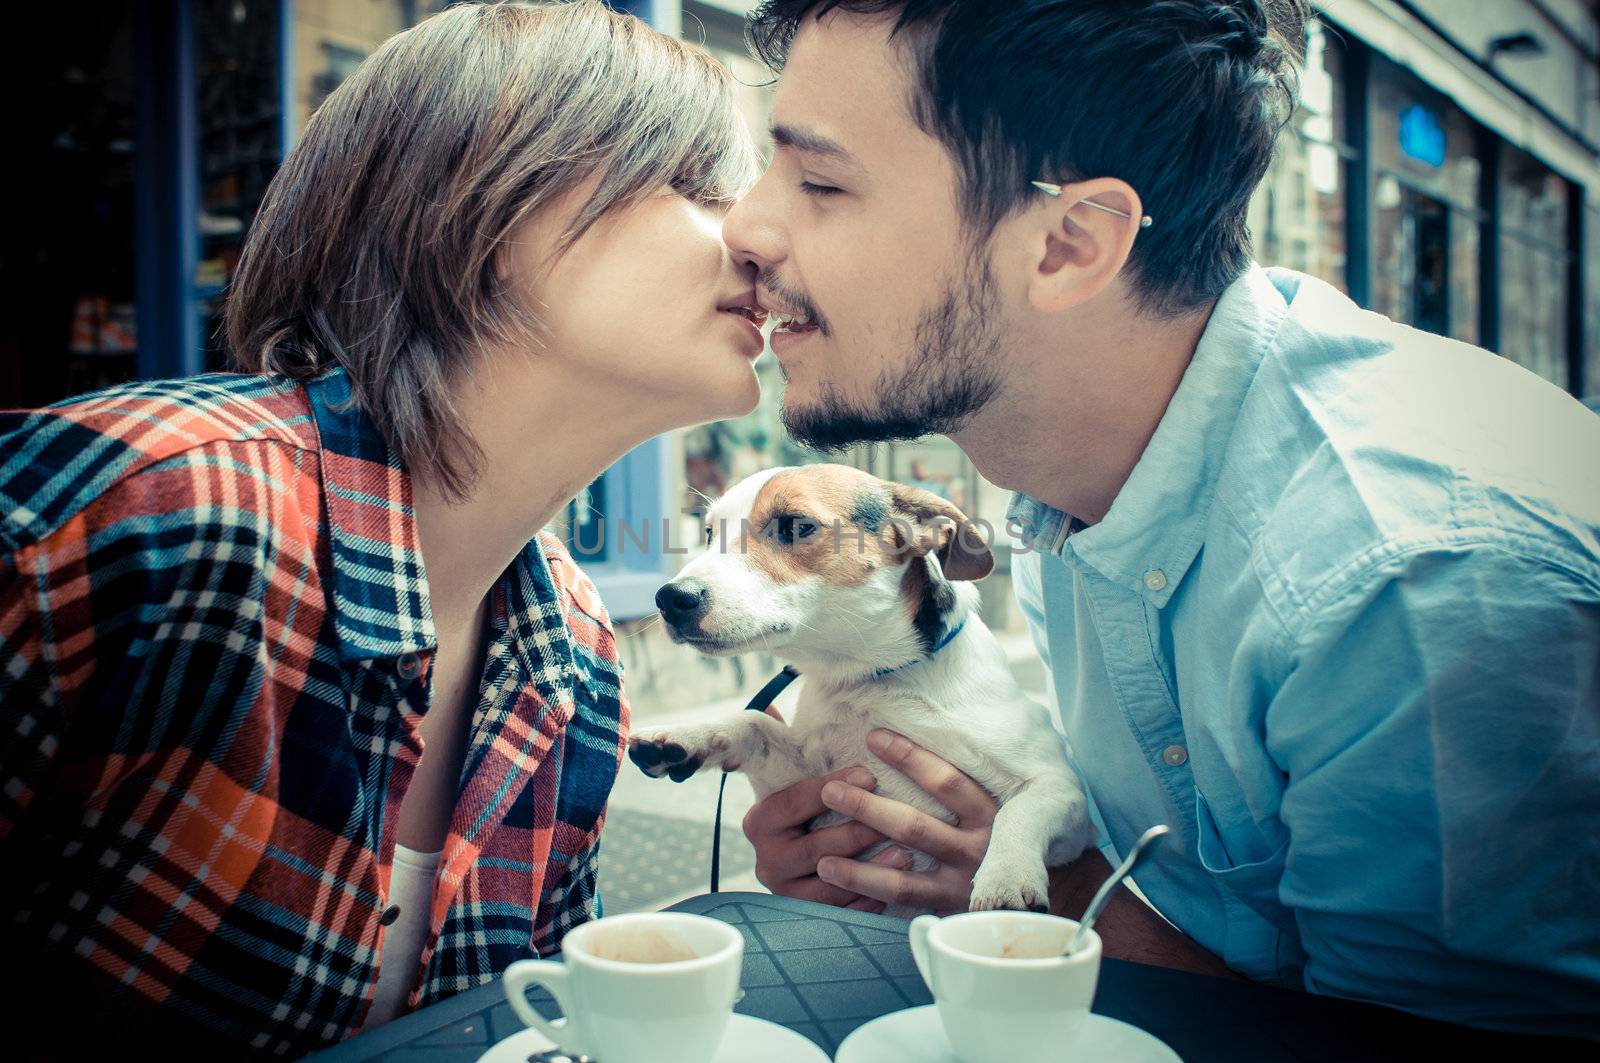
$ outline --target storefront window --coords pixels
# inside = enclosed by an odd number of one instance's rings
[[[1480,131],[1467,115],[1445,97],[1400,67],[1380,58],[1373,61],[1370,148],[1373,162],[1371,308],[1389,317],[1427,331],[1475,343],[1481,340],[1482,300],[1481,250],[1486,215],[1482,198],[1483,169]]]
[[[1340,40],[1315,20],[1308,28],[1301,102],[1290,128],[1281,136],[1273,163],[1251,202],[1249,217],[1256,258],[1265,264],[1283,266],[1320,278],[1347,290],[1347,158],[1351,153],[1345,144],[1344,53]]]
[[[1567,362],[1567,314],[1568,263],[1566,258],[1508,233],[1502,236],[1500,248],[1502,283],[1500,353],[1563,388],[1568,387]]]
[[[1483,171],[1477,126],[1451,100],[1396,65],[1380,58],[1374,61],[1372,80],[1371,149],[1376,166],[1439,200],[1471,211],[1481,208],[1481,180]]]
[[[199,250],[194,280],[194,293],[207,369],[226,365],[225,341],[221,331],[222,296],[234,275],[250,221],[282,157],[321,101],[379,44],[445,4],[399,0],[296,0],[291,9],[290,44],[294,51],[287,65],[281,53],[283,9],[279,3],[232,0],[203,0],[194,6],[200,209],[197,224]],[[287,96],[289,122],[284,122],[282,81],[286,65],[293,77]]]
[[[1437,200],[1400,185],[1392,175],[1380,176],[1374,198],[1374,265],[1372,305],[1378,312],[1428,331],[1445,335],[1449,325],[1448,276],[1449,249],[1447,208]]]
[[[196,104],[200,202],[196,230],[199,245],[194,281],[194,294],[207,370],[225,368],[227,358],[222,328],[223,293],[236,271],[248,227],[281,158],[283,129],[279,85],[281,62],[278,4],[204,0],[193,7],[196,66]]]
[[[1482,288],[1480,275],[1482,227],[1463,212],[1453,212],[1449,236],[1450,256],[1448,267],[1449,289],[1449,313],[1448,336],[1476,345],[1480,343],[1482,310],[1480,301]]]
[[[1502,229],[1565,252],[1568,235],[1568,183],[1530,155],[1508,145],[1502,150],[1500,216]]]
[[[0,282],[8,298],[8,312],[0,321],[0,408],[38,405],[132,378],[136,370],[135,161],[135,98],[130,5],[85,5],[70,12],[71,28],[15,39],[27,95],[14,97],[7,119],[11,209],[0,235]]]
[[[1500,353],[1563,388],[1569,386],[1567,313],[1570,296],[1568,229],[1569,196],[1567,182],[1529,155],[1508,145],[1502,149],[1500,175],[1501,260]]]

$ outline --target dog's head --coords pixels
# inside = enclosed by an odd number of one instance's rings
[[[931,492],[890,483],[848,466],[825,464],[768,470],[742,481],[709,508],[701,529],[701,550],[655,598],[671,637],[708,654],[728,654],[763,648],[805,666],[809,671],[891,666],[930,651],[944,631],[971,608],[977,592],[953,581],[979,580],[994,567],[988,540],[955,505]]]

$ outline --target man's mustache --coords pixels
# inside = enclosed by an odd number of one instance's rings
[[[760,268],[757,279],[758,288],[772,297],[779,305],[762,307],[770,311],[774,310],[798,318],[803,318],[816,325],[823,335],[829,335],[827,323],[814,303],[804,293],[789,287],[778,275],[775,268],[768,266]]]

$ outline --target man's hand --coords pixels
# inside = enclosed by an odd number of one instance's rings
[[[853,894],[885,903],[927,909],[942,915],[967,910],[973,877],[988,848],[991,827],[999,805],[976,782],[940,758],[898,734],[880,729],[868,735],[868,747],[884,762],[902,773],[957,816],[953,825],[900,802],[887,799],[842,780],[830,781],[821,788],[821,800],[827,807],[911,850],[923,852],[940,862],[935,871],[912,873],[907,858],[897,865],[876,861],[863,863],[832,854],[821,858],[816,873],[822,882]]]
[[[756,876],[761,883],[776,894],[874,912],[883,910],[883,902],[824,882],[816,875],[819,861],[832,857],[852,858],[885,839],[883,835],[861,823],[845,822],[808,833],[807,824],[827,810],[820,795],[824,787],[836,781],[847,781],[850,787],[864,793],[877,785],[875,779],[866,768],[854,767],[797,783],[758,802],[745,817],[742,827],[757,851]],[[889,868],[909,866],[909,855],[897,847],[886,848],[872,859],[876,865]]]

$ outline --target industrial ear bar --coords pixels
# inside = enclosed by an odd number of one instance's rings
[[[1081,199],[1072,205],[1085,205],[1096,209],[1128,220],[1132,216],[1124,211],[1097,202],[1089,199]],[[1064,193],[1060,184],[1036,180],[1029,183],[1039,190],[1053,197],[1060,197]],[[1152,217],[1148,215],[1142,215],[1140,221],[1140,229],[1149,228],[1153,223]]]

